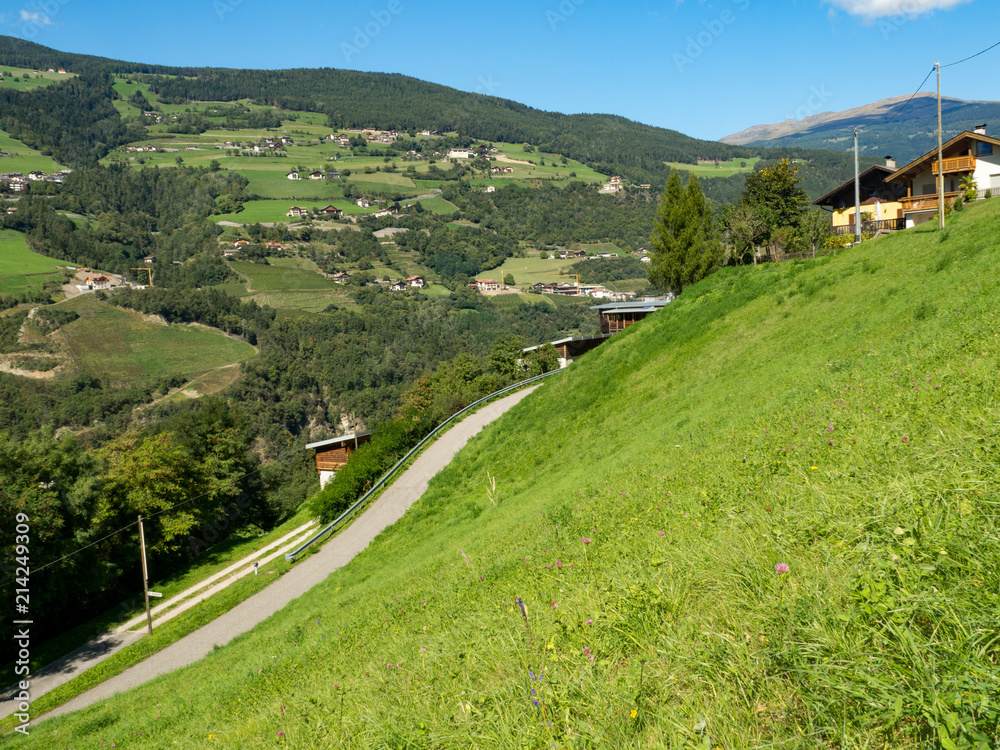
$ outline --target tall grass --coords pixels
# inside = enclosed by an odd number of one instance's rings
[[[1000,438],[997,403],[999,203],[986,201],[952,218],[947,239],[923,229],[879,240],[831,258],[718,273],[684,293],[678,301],[579,360],[556,384],[547,384],[474,439],[404,517],[345,568],[254,630],[196,665],[74,716],[43,722],[19,746],[53,748],[116,743],[120,747],[349,747],[988,748],[996,746],[1000,581],[997,478]]]

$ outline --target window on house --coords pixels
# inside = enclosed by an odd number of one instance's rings
[[[989,156],[993,154],[993,144],[980,142],[978,144],[978,156]]]

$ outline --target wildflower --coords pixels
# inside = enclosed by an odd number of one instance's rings
[[[592,539],[590,538],[584,537],[581,541],[585,544],[590,544],[592,541]]]
[[[665,533],[662,529],[661,531],[660,529],[659,534],[661,537],[665,536]]]
[[[585,622],[586,625],[591,625],[593,621],[591,620],[593,619],[587,619]]]
[[[835,429],[835,425],[831,422],[826,429],[827,432],[833,432]]]
[[[278,736],[281,737],[285,736],[284,735],[283,729],[278,731]]]
[[[816,466],[811,466],[811,470],[816,470],[819,468]]]
[[[562,562],[558,560],[557,560],[555,564],[555,565],[557,569],[561,569],[563,566]]]
[[[776,574],[781,575],[789,572],[790,568],[788,564],[784,562],[780,562],[775,566],[775,570]]]
[[[637,713],[636,709],[632,709],[630,713],[632,719],[634,719],[637,717]]]
[[[591,650],[588,645],[583,648],[583,653],[588,656],[591,654]]]

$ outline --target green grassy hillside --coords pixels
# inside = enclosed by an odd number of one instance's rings
[[[2,747],[276,747],[989,748],[996,739],[1000,570],[997,481],[1000,438],[997,397],[1000,200],[955,215],[947,232],[908,231],[829,258],[718,272],[655,315],[587,355],[473,440],[406,516],[352,563],[255,630],[197,664],[78,714],[36,725],[29,738],[3,738]]]

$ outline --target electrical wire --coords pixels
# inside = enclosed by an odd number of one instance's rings
[[[933,66],[926,76],[911,96],[907,100],[900,109],[897,110],[894,115],[883,124],[891,123],[898,115],[902,113],[921,89],[931,75],[935,72],[936,68]]]
[[[999,46],[1000,46],[1000,42],[998,42],[970,56],[958,61],[940,66],[943,68],[949,68],[961,64],[981,55]]]
[[[122,527],[60,558],[33,569],[34,572],[41,571],[73,556],[134,526],[138,525],[139,521],[137,520]],[[194,501],[211,494],[210,492],[205,492],[143,517],[143,520],[149,520],[159,515]],[[262,467],[238,477],[236,481],[242,480],[260,472]]]

